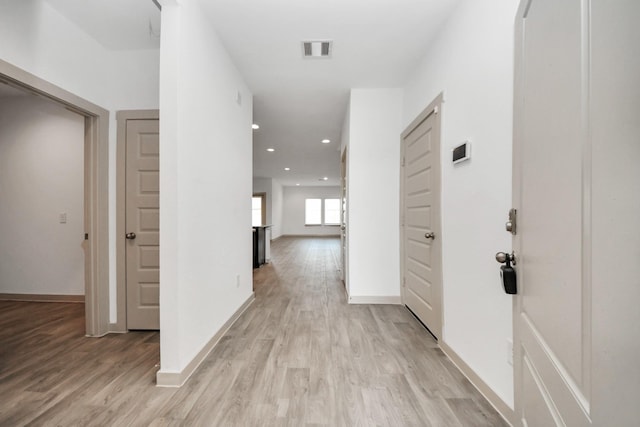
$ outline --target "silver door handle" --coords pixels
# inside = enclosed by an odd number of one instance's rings
[[[514,253],[512,252],[513,253],[498,252],[495,256],[497,262],[502,264],[503,263],[511,264],[516,265],[516,258]]]
[[[136,238],[137,237],[135,233],[134,232],[130,232],[125,235],[126,239],[132,240]]]
[[[432,232],[428,232],[426,233],[425,233],[424,237],[427,239],[433,239],[431,240],[435,239],[435,234]]]

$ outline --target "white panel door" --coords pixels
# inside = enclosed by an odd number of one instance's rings
[[[519,289],[514,308],[514,341],[516,424],[526,426],[590,426],[591,338],[590,280],[586,268],[589,263],[589,209],[585,176],[588,158],[586,109],[588,100],[586,92],[587,73],[582,35],[584,14],[579,0],[529,0],[522,3],[516,23],[516,68],[514,142],[514,207],[518,210],[517,233],[513,238]]]
[[[402,207],[403,235],[402,239],[403,257],[403,289],[404,303],[427,327],[436,338],[441,338],[442,320],[441,320],[442,306],[440,212],[440,117],[437,112],[440,104],[440,97],[403,133],[403,158]]]
[[[146,119],[144,120],[128,120],[126,132],[126,237],[126,245],[127,329],[159,329],[159,120]]]

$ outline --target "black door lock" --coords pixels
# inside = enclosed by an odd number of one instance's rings
[[[501,263],[505,264],[500,267],[500,274],[504,290],[508,294],[517,294],[517,285],[516,272],[510,263],[513,261],[515,265],[515,256],[512,254],[506,254],[500,251],[496,256],[496,260]]]

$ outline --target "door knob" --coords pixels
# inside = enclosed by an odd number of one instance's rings
[[[130,232],[125,235],[126,239],[132,240],[136,238],[137,237],[135,233],[134,232]]]
[[[512,251],[512,253],[498,252],[495,256],[497,262],[499,263],[503,263],[516,265],[516,260],[515,255]]]
[[[425,233],[424,237],[428,239],[435,239],[435,234],[432,232],[428,232],[426,233]]]

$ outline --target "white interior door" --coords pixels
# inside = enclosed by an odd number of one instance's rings
[[[514,204],[518,211],[517,232],[514,238],[519,290],[515,305],[514,328],[516,418],[517,424],[527,426],[590,426],[591,340],[590,281],[585,269],[590,255],[588,246],[582,245],[589,240],[589,199],[584,197],[588,183],[584,180],[587,156],[585,111],[588,98],[585,92],[586,71],[584,64],[582,42],[583,15],[579,1],[534,0],[523,2],[517,21],[516,60],[514,167]]]
[[[127,303],[127,329],[159,329],[159,121],[150,119],[144,120],[128,120],[126,132],[126,233],[126,259]]]
[[[517,426],[639,426],[640,414],[640,342],[637,327],[640,322],[640,220],[640,153],[638,112],[640,108],[640,3],[635,0],[524,0],[516,21],[514,141],[514,204],[518,210],[517,233],[513,239],[520,288],[514,307],[515,416]]]
[[[438,113],[442,97],[438,97],[407,129],[402,136],[403,165],[402,170],[402,240],[403,292],[404,303],[427,327],[436,338],[442,337],[442,296],[440,202],[440,117]]]

